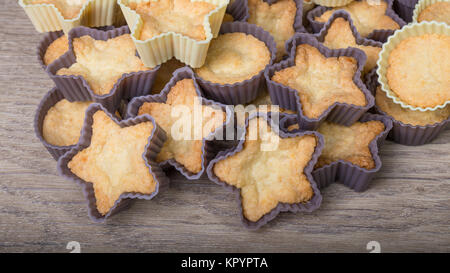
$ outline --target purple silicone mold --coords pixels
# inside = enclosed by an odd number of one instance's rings
[[[152,117],[148,115],[144,115],[134,118],[118,121],[115,116],[111,115],[101,104],[95,103],[88,107],[86,111],[86,116],[79,142],[68,152],[61,157],[58,161],[58,170],[59,174],[82,186],[84,194],[87,199],[88,207],[88,213],[91,219],[96,222],[103,222],[109,217],[128,207],[129,203],[132,199],[142,199],[149,200],[156,196],[160,191],[168,187],[169,183],[169,179],[165,175],[160,166],[155,161],[157,155],[160,151],[166,139],[166,133],[156,123]],[[89,146],[91,141],[92,134],[93,116],[97,111],[103,111],[114,121],[121,127],[132,126],[144,122],[151,121],[154,127],[146,145],[146,150],[142,155],[146,165],[151,173],[156,183],[155,191],[150,194],[144,194],[132,192],[122,194],[107,214],[103,215],[97,210],[96,201],[93,184],[81,179],[69,169],[68,164],[76,154]]]
[[[253,222],[245,218],[243,214],[242,201],[240,193],[240,189],[225,182],[220,180],[213,172],[213,168],[216,163],[241,151],[245,141],[245,137],[239,141],[235,147],[220,151],[214,159],[210,163],[207,168],[208,178],[215,183],[235,193],[239,204],[241,221],[246,228],[253,229],[258,229],[272,220],[281,212],[311,212],[319,208],[322,201],[322,197],[316,183],[314,178],[311,174],[322,150],[324,143],[322,135],[313,131],[308,131],[293,133],[284,132],[271,124],[270,118],[265,113],[254,113],[246,119],[245,127],[242,135],[245,136],[248,125],[248,121],[257,117],[261,117],[265,119],[274,132],[278,133],[281,138],[286,138],[307,135],[315,135],[318,142],[310,161],[303,171],[309,180],[313,190],[314,194],[313,198],[306,203],[296,203],[292,204],[284,203],[280,203],[273,209],[258,220],[259,221]]]
[[[394,0],[394,1],[393,5],[394,9],[404,21],[408,23],[412,22],[413,14],[415,7],[416,3],[417,5],[418,0]]]
[[[37,57],[38,61],[44,70],[48,67],[47,66],[44,62],[44,57],[48,47],[49,47],[51,43],[52,43],[59,38],[64,35],[64,31],[56,31],[54,32],[50,32],[46,33],[40,42],[37,49]]]
[[[55,75],[59,69],[69,67],[76,62],[76,57],[73,48],[73,39],[86,35],[88,35],[97,40],[106,40],[126,34],[131,33],[127,25],[122,27],[105,31],[83,27],[74,28],[68,33],[69,47],[69,51],[67,52],[47,67],[46,71],[67,100],[72,101],[82,101],[91,100],[101,104],[110,111],[117,109],[122,99],[125,98],[129,99],[138,96],[149,94],[159,66],[151,70],[128,73],[123,74],[121,78],[116,82],[110,92],[104,95],[98,95],[94,93],[88,83],[82,76],[67,75]]]
[[[227,6],[226,13],[227,13],[233,16],[234,21],[240,21],[244,22],[248,19],[249,15],[248,6],[248,0],[235,0],[232,4]]]
[[[159,94],[143,96],[132,99],[128,105],[127,113],[127,117],[134,117],[138,115],[139,109],[145,102],[155,102],[164,103],[167,99],[167,95],[175,84],[179,81],[185,79],[192,79],[196,88],[198,96],[201,97],[202,105],[206,105],[219,108],[226,112],[226,120],[223,127],[212,132],[208,137],[202,139],[202,167],[201,171],[197,173],[193,173],[186,169],[183,165],[172,159],[162,162],[161,161],[161,166],[166,169],[169,165],[174,167],[189,180],[199,179],[204,172],[208,164],[218,151],[214,144],[214,137],[223,135],[225,128],[230,124],[232,117],[232,112],[227,106],[204,98],[202,91],[199,87],[195,78],[194,73],[191,68],[187,67],[177,69],[173,74],[173,77]]]
[[[36,111],[34,122],[34,130],[36,135],[41,142],[46,148],[55,160],[57,160],[68,151],[76,145],[66,146],[58,146],[50,144],[44,139],[42,131],[43,129],[43,123],[48,110],[52,107],[58,102],[64,98],[63,94],[56,88],[51,89],[43,98],[40,103]]]
[[[328,7],[318,6],[310,11],[307,15],[307,19],[313,32],[316,33],[320,31],[323,27],[325,23],[315,21],[314,18],[320,16],[328,10],[333,9]],[[386,42],[388,37],[394,33],[394,30],[378,29],[370,33],[366,38],[382,42],[382,43]],[[392,4],[393,0],[382,0],[388,4],[387,9],[385,14],[390,17],[402,28],[406,23],[394,12],[392,8]],[[354,0],[359,1],[361,0]]]
[[[369,186],[371,181],[377,172],[381,169],[382,163],[378,153],[380,147],[383,143],[392,127],[392,121],[385,116],[366,113],[360,118],[359,122],[365,122],[373,120],[377,120],[383,122],[385,126],[385,130],[381,133],[369,144],[369,148],[372,154],[372,156],[375,162],[375,168],[369,170],[369,169],[362,168],[347,161],[339,160],[330,164],[314,170],[312,174],[319,188],[322,189],[337,181],[358,192],[365,191]],[[288,127],[297,123],[296,118],[287,117],[280,121],[280,123],[283,130],[288,131]],[[289,132],[296,132],[300,130],[292,130]]]
[[[407,124],[397,120],[383,111],[375,104],[373,109],[375,113],[377,113],[392,119],[393,127],[388,136],[388,139],[400,144],[410,146],[416,146],[423,145],[429,143],[438,137],[441,132],[445,130],[450,123],[450,116],[445,120],[441,122],[424,126]],[[373,94],[375,96],[378,85],[378,77],[376,72],[371,75],[367,75],[366,84]]]
[[[263,75],[266,68],[274,62],[276,55],[276,44],[272,36],[262,28],[255,25],[244,22],[233,22],[229,23],[223,23],[220,30],[220,34],[240,32],[251,35],[265,43],[270,52],[271,56],[270,61],[263,70],[249,79],[239,82],[231,84],[224,84],[214,83],[201,78],[198,74],[195,74],[196,79],[203,91],[206,97],[213,100],[229,105],[245,104],[254,100],[258,96],[261,85],[265,84]]]
[[[364,52],[356,48],[352,48],[333,50],[326,47],[317,40],[315,36],[310,34],[296,33],[291,40],[289,40],[286,48],[290,50],[288,59],[273,65],[266,70],[265,75],[269,93],[273,104],[278,104],[280,107],[298,112],[298,117],[299,125],[302,130],[313,130],[317,129],[322,121],[327,120],[336,123],[346,125],[350,125],[355,122],[374,105],[374,98],[361,79],[361,72],[365,64],[367,58]],[[323,113],[318,118],[314,119],[306,117],[303,113],[301,103],[297,91],[289,87],[273,81],[271,79],[275,72],[295,65],[295,56],[297,46],[302,44],[308,44],[318,49],[320,53],[327,57],[335,57],[346,56],[355,58],[358,64],[358,68],[354,75],[353,80],[359,89],[365,94],[366,102],[366,106],[359,106],[336,102]]]

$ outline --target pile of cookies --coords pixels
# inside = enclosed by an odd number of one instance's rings
[[[206,175],[212,181],[237,193],[243,224],[249,228],[259,228],[283,211],[310,212],[320,207],[322,199],[320,190],[331,183],[339,182],[357,191],[365,191],[382,165],[377,151],[386,137],[403,145],[423,145],[437,137],[450,121],[450,4],[449,0],[421,0],[410,10],[413,0],[403,0],[395,5],[398,15],[393,8],[393,0],[97,0],[18,0],[37,30],[46,33],[38,47],[38,60],[56,85],[40,102],[35,119],[35,133],[58,163],[59,173],[82,187],[88,202],[88,213],[94,221],[100,222],[127,207],[132,199],[151,199],[170,184],[166,174],[172,167],[190,180]]]

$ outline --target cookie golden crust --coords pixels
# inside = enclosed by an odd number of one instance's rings
[[[182,63],[175,58],[172,58],[172,59],[160,65],[160,67],[157,72],[152,88],[152,94],[156,94],[160,92],[170,80],[174,71],[182,67],[186,66],[186,64]]]
[[[311,135],[300,136],[289,138],[280,138],[268,125],[266,120],[262,118],[254,118],[249,121],[246,137],[242,150],[216,163],[213,168],[213,172],[220,180],[241,190],[243,213],[246,219],[255,222],[276,207],[280,203],[298,203],[310,201],[314,194],[310,182],[304,173],[304,169],[308,164],[314,153],[317,142],[315,137]],[[277,150],[263,151],[261,147],[266,137],[275,138],[279,141]],[[250,132],[258,132],[258,138],[250,140]]]
[[[88,35],[73,39],[73,47],[76,58],[76,62],[68,68],[63,68],[57,71],[57,75],[73,75],[82,76],[90,86],[93,92],[98,95],[104,95],[109,93],[117,81],[121,78],[123,74],[128,73],[149,70],[136,55],[136,48],[129,34],[125,34],[105,41],[100,40],[96,40]]]
[[[333,57],[327,58],[321,54],[317,48],[307,44],[297,45],[295,61],[295,66],[289,67],[276,72],[272,78],[272,80],[295,89],[298,93],[302,107],[303,114],[309,118],[317,118],[332,105],[337,102],[362,106],[366,105],[366,101],[364,93],[357,87],[353,80],[354,75],[357,69],[357,61],[351,57]]]
[[[398,104],[394,103],[391,99],[387,97],[385,92],[383,92],[379,86],[377,89],[375,98],[378,108],[396,120],[401,122],[405,124],[409,124],[415,126],[424,126],[442,122],[450,117],[450,106],[440,109],[433,111],[424,111],[426,112],[410,110],[402,107]]]
[[[63,35],[51,43],[48,47],[44,55],[44,63],[46,66],[52,63],[66,52],[69,50],[68,40],[66,35]]]
[[[90,145],[75,155],[67,165],[73,173],[88,183],[92,183],[94,188],[97,208],[99,212],[103,215],[107,214],[119,198],[121,194],[131,192],[136,193],[149,194],[155,191],[156,183],[152,175],[143,158],[153,127],[152,121],[143,122],[136,125],[122,128],[112,120],[102,111],[97,111],[93,116],[93,123],[92,128],[93,132]]]
[[[216,109],[210,106],[205,106],[201,104],[201,98],[197,95],[195,87],[192,79],[185,79],[176,83],[169,92],[165,103],[147,102],[142,105],[138,111],[138,115],[148,114],[152,116],[155,120],[165,131],[167,135],[167,139],[157,157],[157,162],[162,162],[171,159],[173,159],[182,165],[189,171],[196,174],[202,170],[202,139],[206,137],[224,124],[226,117],[225,113],[220,109]],[[203,118],[199,121],[195,116],[194,109],[198,111],[197,115]],[[177,131],[177,135],[172,134]],[[201,121],[201,126],[198,125]]]
[[[65,20],[66,19],[72,19],[78,16],[83,6],[88,0],[32,0],[28,3],[33,4],[53,4],[61,13]]]
[[[260,73],[270,62],[270,52],[265,43],[250,35],[243,33],[236,32],[219,35],[217,39],[212,40],[208,52],[205,63],[202,67],[195,69],[195,72],[203,79],[213,83],[226,84],[231,84],[245,81]]]
[[[270,5],[262,0],[248,0],[249,16],[248,23],[255,24],[261,27],[273,36],[277,46],[277,61],[280,61],[286,53],[285,48],[285,43],[295,32],[294,27],[293,27],[297,10],[296,3],[292,0],[280,0]]]
[[[377,135],[384,131],[385,127],[382,122],[378,121],[357,122],[348,127],[325,121],[321,125],[318,130],[324,137],[325,143],[324,148],[315,168],[319,168],[337,161],[342,160],[347,161],[362,168],[371,169],[375,168],[375,162],[369,148],[369,144],[375,139]]]
[[[196,40],[206,40],[206,35],[203,23],[206,16],[217,7],[215,5],[199,1],[191,2],[191,0],[157,0],[159,1],[154,1],[135,3],[136,2],[129,3],[129,7],[137,12],[141,17],[144,23],[139,39],[142,40],[147,40],[163,33],[170,32],[178,33]]]
[[[367,57],[367,61],[364,67],[364,74],[376,67],[379,53],[381,50],[381,48],[372,46],[368,46],[358,45],[351,29],[350,23],[343,18],[336,18],[331,25],[324,39],[323,44],[329,48],[333,49],[337,49],[350,47],[354,47],[360,49],[364,51]]]
[[[383,1],[379,1],[379,4],[375,4],[375,2],[366,0],[360,1],[354,1],[347,5],[342,7],[338,7],[327,11],[317,18],[317,16],[313,19],[319,22],[326,23],[335,10],[344,10],[350,13],[353,23],[361,36],[366,37],[375,30],[380,29],[388,29],[395,30],[401,27],[391,18],[385,14],[388,6],[387,2]]]
[[[400,42],[391,52],[388,59],[388,65],[386,75],[389,87],[398,97],[403,102],[415,107],[433,107],[441,105],[450,100],[450,60],[449,56],[450,48],[450,36],[437,34],[426,34],[420,36],[410,37]]]
[[[66,146],[75,145],[79,139],[85,116],[85,111],[92,102],[70,102],[65,99],[62,99],[49,109],[44,119],[42,131],[44,140],[52,145],[59,146]]]
[[[423,10],[420,13],[417,20],[418,22],[427,21],[432,21],[443,22],[450,25],[450,2],[438,2],[428,6]]]

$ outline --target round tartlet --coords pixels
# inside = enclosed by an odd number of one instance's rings
[[[195,72],[203,79],[213,83],[224,84],[232,84],[250,79],[262,71],[270,62],[271,53],[265,43],[250,35],[243,33],[235,32],[237,33],[228,33],[221,35],[216,39],[212,41],[208,53],[205,63],[202,67],[195,69]]]
[[[404,102],[415,107],[433,107],[441,105],[450,100],[450,59],[447,54],[450,52],[450,36],[439,34],[426,34],[407,38],[400,42],[391,52],[388,58],[388,65],[386,73],[387,82],[391,90]]]

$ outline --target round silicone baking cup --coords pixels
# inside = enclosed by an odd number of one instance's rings
[[[320,16],[328,10],[332,9],[327,7],[318,6],[312,10],[307,14],[307,19],[310,25],[313,32],[316,33],[320,31],[323,27],[325,23],[319,22],[313,19]],[[393,34],[394,30],[378,29],[370,33],[366,38],[382,42],[385,42],[389,36]],[[406,23],[394,12],[392,8],[392,4],[393,0],[380,0],[385,1],[388,5],[385,14],[391,18],[402,28]],[[354,0],[359,1],[361,0]]]
[[[310,183],[314,193],[312,199],[305,203],[295,203],[291,204],[287,203],[280,203],[273,209],[255,222],[249,220],[244,217],[242,207],[242,202],[240,190],[234,186],[230,185],[225,182],[220,180],[213,172],[214,165],[218,162],[226,158],[235,154],[243,149],[245,138],[238,141],[236,146],[219,152],[215,158],[210,163],[207,168],[208,178],[215,183],[235,193],[237,199],[239,203],[240,217],[243,224],[246,228],[253,229],[258,229],[272,220],[281,212],[311,212],[319,208],[322,201],[322,197],[312,174],[313,169],[322,150],[324,141],[322,135],[313,131],[308,131],[293,133],[284,132],[271,124],[270,118],[266,114],[260,113],[255,113],[246,118],[245,127],[242,135],[245,136],[248,125],[248,121],[254,118],[261,117],[265,119],[274,132],[278,133],[281,138],[286,138],[307,135],[314,135],[317,140],[317,145],[311,159],[303,171]]]
[[[88,203],[88,213],[90,218],[95,222],[103,222],[109,217],[128,207],[129,203],[132,199],[142,199],[149,200],[156,196],[160,191],[168,187],[169,183],[169,179],[165,175],[160,166],[155,161],[157,155],[160,151],[166,139],[166,133],[156,123],[152,117],[148,115],[144,115],[120,121],[119,121],[112,115],[100,104],[94,103],[88,107],[84,124],[79,142],[58,160],[58,170],[59,174],[81,186]],[[155,191],[150,194],[143,194],[134,192],[124,193],[121,195],[107,214],[103,215],[99,212],[96,205],[96,201],[93,184],[80,178],[69,169],[68,164],[75,155],[90,145],[92,135],[93,115],[98,111],[103,111],[122,128],[135,125],[144,122],[152,121],[153,129],[151,134],[148,139],[148,143],[142,156],[146,164],[156,183]]]
[[[252,36],[265,43],[266,46],[270,52],[270,59],[268,64],[260,72],[249,79],[239,82],[231,84],[220,84],[209,81],[202,78],[197,74],[195,74],[198,83],[202,89],[206,97],[213,100],[229,105],[245,104],[255,99],[258,95],[262,85],[265,84],[264,73],[265,69],[274,62],[276,55],[276,45],[272,36],[262,28],[255,25],[244,22],[233,22],[229,23],[223,23],[219,34],[234,33],[244,33]]]
[[[366,113],[360,118],[359,122],[365,122],[373,120],[377,120],[383,122],[385,129],[370,142],[369,147],[376,166],[372,169],[368,169],[362,168],[347,161],[340,160],[316,169],[312,173],[314,178],[319,188],[322,189],[335,182],[339,182],[352,189],[355,191],[360,192],[364,191],[368,189],[372,180],[376,174],[381,169],[382,163],[379,154],[379,149],[383,143],[392,128],[392,123],[391,119],[385,116]],[[297,124],[296,118],[287,117],[280,121],[280,124],[283,130],[288,131],[288,127],[294,124]],[[300,130],[293,130],[292,132],[296,132]]]
[[[418,1],[414,8],[412,20],[414,24],[418,22],[418,18],[421,12],[427,7],[436,3],[443,2],[450,2],[450,0],[422,0]],[[438,22],[438,23],[440,22],[436,21],[434,22]]]
[[[361,73],[367,58],[364,52],[356,48],[350,48],[333,50],[326,47],[316,39],[316,36],[309,34],[297,33],[288,41],[287,46],[289,57],[281,62],[271,66],[266,70],[265,75],[269,93],[273,104],[278,105],[283,108],[295,111],[297,111],[298,120],[300,129],[305,130],[313,130],[317,129],[322,121],[326,120],[348,126],[355,122],[374,105],[374,98],[361,79]],[[360,90],[364,93],[366,100],[366,106],[359,106],[336,102],[332,105],[317,118],[309,118],[303,114],[302,107],[297,91],[294,89],[271,80],[275,72],[293,66],[295,62],[296,47],[302,44],[308,44],[318,49],[321,54],[328,58],[333,57],[347,56],[356,59],[358,67],[353,77],[353,81]]]
[[[78,27],[71,30],[68,35],[69,45],[69,51],[49,65],[46,70],[50,77],[58,88],[63,94],[66,99],[70,101],[86,101],[88,100],[100,103],[111,112],[118,108],[122,99],[129,99],[138,96],[149,94],[155,78],[159,66],[150,70],[127,73],[123,74],[121,78],[116,82],[108,94],[102,95],[95,94],[83,76],[67,75],[58,75],[56,74],[59,69],[69,67],[76,62],[76,58],[73,47],[73,39],[87,35],[97,40],[106,40],[126,34],[130,33],[128,26],[124,26],[105,31],[83,27]]]
[[[38,32],[50,32],[62,30],[67,34],[72,28],[83,25],[90,27],[98,27],[119,24],[123,21],[123,16],[119,11],[119,7],[116,3],[116,0],[90,0],[85,2],[78,15],[72,19],[65,19],[59,10],[52,4],[31,4],[31,0],[19,0],[19,4],[24,10]]]
[[[204,20],[204,27],[206,39],[199,41],[175,32],[166,32],[146,40],[140,40],[140,34],[143,27],[144,23],[140,15],[135,11],[129,8],[128,4],[134,2],[148,2],[152,0],[118,0],[117,2],[120,6],[124,15],[128,25],[132,31],[131,35],[141,58],[147,67],[154,67],[167,61],[174,57],[180,61],[189,65],[194,68],[200,67],[204,64],[211,39],[217,37],[229,0],[199,0],[202,2],[212,3],[217,7],[207,15]]]
[[[419,0],[395,0],[393,6],[395,11],[404,21],[408,23],[412,22],[413,12],[418,1]]]
[[[233,17],[234,21],[240,21],[244,22],[248,20],[249,14],[247,0],[235,0],[234,2],[228,5],[226,9],[226,13],[230,14]]]
[[[389,87],[386,75],[389,64],[388,63],[389,56],[392,50],[402,41],[407,38],[427,34],[433,34],[431,33],[446,35],[450,35],[450,27],[444,23],[428,22],[422,22],[420,23],[410,24],[395,32],[395,34],[389,38],[387,43],[383,44],[382,51],[380,52],[379,59],[377,63],[378,67],[377,69],[378,81],[381,85],[381,89],[388,95],[386,96],[392,99],[394,103],[398,104],[402,107],[407,109],[419,111],[433,111],[437,109],[443,108],[450,104],[450,100],[447,101],[439,105],[432,107],[418,107],[412,106],[402,101]]]
[[[221,136],[232,121],[233,115],[232,111],[226,106],[220,103],[204,98],[202,91],[198,85],[193,72],[191,68],[187,67],[177,69],[174,73],[173,76],[169,82],[159,94],[143,96],[132,99],[128,105],[127,113],[127,117],[135,117],[138,115],[139,109],[145,102],[153,102],[164,103],[167,99],[167,95],[173,86],[175,86],[178,81],[185,79],[192,79],[198,95],[201,99],[202,105],[205,105],[219,108],[226,113],[226,120],[222,128],[218,128],[208,136],[202,140],[202,158],[201,156],[202,168],[198,173],[193,173],[186,169],[184,166],[173,159],[161,162],[161,165],[165,170],[169,165],[173,167],[189,180],[194,180],[200,178],[204,172],[208,164],[218,151],[214,144],[215,136]]]
[[[406,124],[402,122],[397,120],[383,111],[375,104],[374,109],[373,107],[375,113],[389,117],[392,121],[393,127],[388,136],[388,139],[400,144],[410,146],[416,146],[423,145],[429,143],[438,137],[441,132],[444,131],[450,122],[450,117],[443,121],[438,123],[426,125],[425,126],[417,125]],[[366,84],[373,94],[375,98],[375,96],[378,85],[376,72],[375,75],[367,78],[368,82]]]

